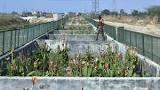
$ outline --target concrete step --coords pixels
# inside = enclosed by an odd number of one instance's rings
[[[57,34],[94,34],[96,33],[92,30],[54,30],[54,32],[52,33]]]
[[[109,44],[112,41],[110,41],[105,40],[104,42],[101,36],[99,36],[99,40],[97,42],[96,39],[96,34],[64,34],[66,35],[60,34],[50,34],[49,37],[50,40],[46,40],[46,42],[50,49],[52,49],[54,52],[58,47],[58,45],[61,49],[65,48],[65,47],[69,49],[69,54],[70,56],[74,56],[80,53],[80,54],[84,54],[89,50],[92,54],[97,55],[98,53],[107,49]]]
[[[49,39],[52,40],[59,40],[72,41],[96,41],[96,34],[49,34]],[[103,41],[103,39],[101,35],[99,35],[99,41]],[[105,38],[106,38],[106,37],[105,36]]]
[[[45,40],[45,41],[47,44],[49,48],[50,49],[54,51],[56,51],[59,46],[61,50],[62,49],[66,48],[69,49],[69,53],[68,53],[70,57],[80,54],[84,54],[88,51],[93,54],[96,55],[102,51],[106,50],[108,48],[108,44],[107,41],[103,42],[104,41],[71,41],[55,40]]]

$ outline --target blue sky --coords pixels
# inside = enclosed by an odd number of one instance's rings
[[[0,0],[0,12],[4,12],[19,11],[17,12],[26,11],[37,11],[35,10],[44,11],[60,12],[77,11],[91,11],[92,7],[91,0]],[[134,9],[142,10],[152,5],[160,5],[160,0],[116,0],[116,4],[113,4],[113,0],[100,0],[100,10],[106,9],[110,9],[111,10],[115,9],[119,10],[120,9],[124,9],[128,11],[132,11]]]

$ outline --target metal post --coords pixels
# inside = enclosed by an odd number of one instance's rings
[[[135,35],[136,47],[138,46],[137,41],[137,33],[135,33]]]
[[[153,61],[153,37],[151,35],[151,47],[152,59]]]
[[[50,27],[49,31],[53,30],[52,29],[51,22],[49,22],[49,29]]]
[[[27,31],[27,44],[29,41],[29,32],[30,28],[28,28]]]
[[[123,43],[126,44],[125,38],[125,34],[126,30],[125,32],[124,27],[123,28]]]
[[[5,32],[3,30],[2,34],[3,32],[3,39],[2,44],[3,42],[2,52],[4,55],[5,51]]]
[[[10,43],[10,49],[12,50],[13,41],[12,43],[13,40],[12,38],[13,34],[13,31],[8,31],[11,32]]]
[[[132,46],[131,43],[131,32],[129,32],[130,36],[130,40],[129,45]]]
[[[115,40],[118,41],[118,31],[117,33],[118,27],[116,27],[116,33]]]
[[[20,29],[18,29],[18,47],[21,45],[19,45],[20,33]]]
[[[144,56],[145,56],[144,43],[144,34],[140,34],[142,35],[142,52]]]
[[[33,36],[32,41],[35,37],[35,33],[34,35],[35,31],[35,26],[33,26],[33,30],[32,33],[33,31]]]
[[[16,48],[16,35],[17,37],[16,32],[18,30],[15,30],[15,35],[14,39],[15,37],[14,41],[15,43],[14,44],[14,48]]]
[[[39,24],[38,27],[39,34],[41,34],[41,29],[40,28],[41,24]]]

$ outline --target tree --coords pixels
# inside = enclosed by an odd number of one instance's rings
[[[14,11],[10,13],[13,15],[18,15],[18,13]]]
[[[139,15],[139,11],[137,10],[133,10],[132,12],[132,16],[138,16]]]
[[[76,13],[74,12],[69,12],[68,15],[70,17],[76,16]]]
[[[143,18],[147,16],[147,12],[145,11],[139,11],[138,14],[139,17]]]
[[[121,9],[120,11],[120,15],[124,15],[125,13],[124,9]]]
[[[120,15],[128,15],[128,13],[124,11],[126,10],[122,9],[120,11]]]
[[[120,13],[120,19],[123,15],[127,15],[127,13],[123,10],[125,9],[121,9],[119,15]]]
[[[104,10],[100,13],[103,15],[110,15],[110,11],[107,9]]]
[[[152,6],[148,8],[147,11],[149,15],[153,16],[157,15],[160,16],[160,6]]]
[[[22,12],[22,15],[23,17],[32,16],[32,13],[30,12]]]
[[[39,11],[37,11],[36,16],[39,17],[41,16],[41,12]]]
[[[148,16],[149,15],[153,17],[157,17],[158,22],[160,22],[160,6],[152,6],[148,8],[147,9]]]
[[[113,16],[118,16],[118,12],[117,11],[113,11],[109,13]]]

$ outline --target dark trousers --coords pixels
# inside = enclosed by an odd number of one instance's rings
[[[97,33],[96,41],[97,39],[98,41],[99,34],[101,34],[104,41],[105,41],[104,30],[103,29],[99,29]]]

